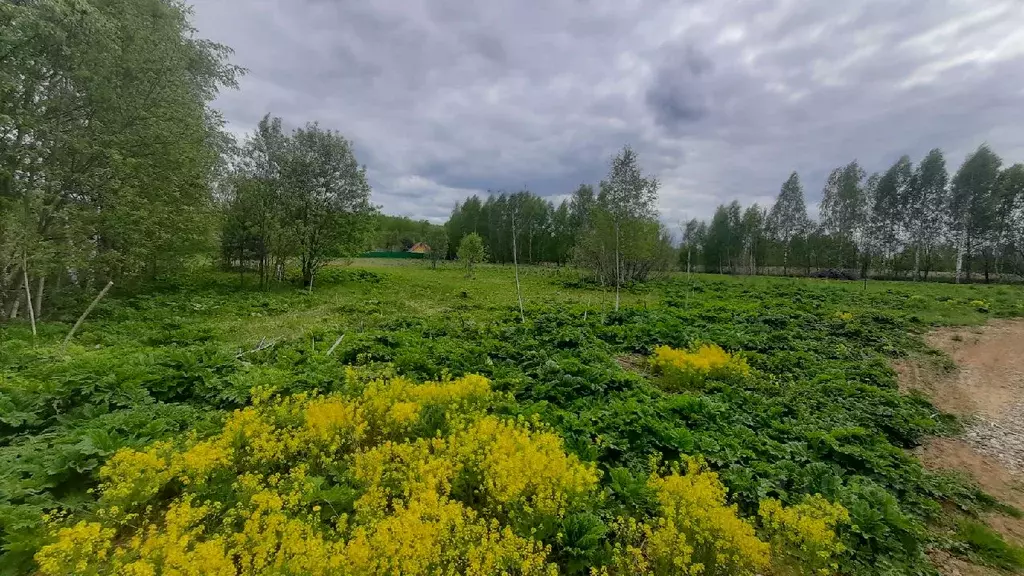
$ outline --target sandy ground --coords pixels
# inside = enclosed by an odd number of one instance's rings
[[[925,363],[909,361],[896,364],[902,388],[919,390],[929,396],[938,409],[963,417],[968,426],[962,438],[933,438],[915,452],[928,468],[954,471],[970,475],[982,489],[1003,501],[1024,511],[1024,321],[997,320],[981,327],[944,328],[933,332],[927,337],[928,344],[947,353],[959,367],[950,374]],[[938,552],[933,559],[944,575],[959,576],[994,574],[998,572],[975,566]],[[1024,545],[1024,520],[992,513],[984,520],[1007,538]]]

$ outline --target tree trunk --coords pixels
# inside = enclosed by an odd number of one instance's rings
[[[616,290],[615,295],[615,311],[618,312],[620,304],[620,285],[621,281],[620,260],[620,252],[619,225],[616,221],[615,228],[616,243],[615,260],[615,265],[616,279],[615,286]]]
[[[37,318],[42,318],[42,306],[46,275],[40,274],[38,281],[35,296],[35,314]]]
[[[920,242],[915,246],[914,269],[914,280],[917,281],[920,279]]]
[[[304,286],[308,286],[311,292],[313,283],[314,273],[313,262],[310,260],[303,260],[301,266],[302,270],[303,284]]]
[[[7,311],[6,315],[8,320],[15,320],[18,316],[22,300],[24,294],[19,291]]]
[[[971,242],[972,238],[968,235],[966,238],[966,251],[965,255],[966,277],[968,282],[971,282],[972,278],[972,274],[973,254]]]
[[[30,284],[27,269],[27,264],[23,268],[23,277],[27,308],[31,324],[33,336],[37,336],[35,317],[35,313],[33,307],[33,303],[30,291]]]
[[[513,255],[514,271],[517,297],[521,316],[521,321],[525,323],[525,316],[522,296],[518,271],[518,261],[516,251],[517,242],[516,233],[516,229],[514,220],[513,218],[512,229]]]
[[[955,283],[959,284],[961,279],[964,251],[964,233],[961,232],[958,242],[956,263],[955,268]]]

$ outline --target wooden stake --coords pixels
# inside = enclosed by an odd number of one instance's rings
[[[326,355],[329,357],[333,353],[336,348],[342,341],[346,334],[342,334],[334,343],[329,349]]]
[[[26,296],[26,300],[30,318],[33,337],[37,335],[35,319],[35,315],[33,307],[33,302],[30,291],[28,274],[27,273],[27,265],[23,265],[23,271],[24,287]]]

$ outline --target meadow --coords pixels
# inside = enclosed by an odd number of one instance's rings
[[[956,435],[961,423],[933,408],[925,397],[900,394],[891,361],[911,355],[953,369],[920,338],[930,327],[1024,315],[1024,291],[1020,287],[699,275],[674,275],[625,290],[617,312],[613,292],[584,281],[574,269],[529,267],[520,271],[526,318],[520,318],[511,266],[482,265],[471,279],[451,264],[432,271],[426,262],[358,260],[324,269],[311,291],[287,282],[262,292],[251,278],[203,270],[134,295],[113,295],[100,303],[65,350],[60,344],[81,308],[40,326],[35,338],[26,324],[5,325],[0,336],[0,573],[97,574],[208,573],[324,573],[803,574],[933,574],[926,552],[936,548],[1010,569],[1020,567],[1021,554],[974,520],[987,509],[1019,514],[958,478],[929,472],[908,452],[930,435]],[[978,544],[993,541],[999,557]]]

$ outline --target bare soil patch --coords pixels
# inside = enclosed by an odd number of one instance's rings
[[[965,474],[975,481],[983,490],[1005,503],[1024,510],[1024,491],[1021,490],[1023,478],[1008,469],[998,460],[981,453],[973,446],[964,440],[956,438],[932,438],[915,452],[925,466],[931,469],[951,470]]]
[[[973,564],[941,550],[934,550],[929,553],[929,557],[935,566],[943,576],[998,576],[1003,573],[995,569]]]
[[[963,418],[967,427],[962,438],[932,438],[915,452],[926,467],[962,473],[970,477],[985,491],[1005,503],[1024,511],[1024,321],[997,320],[981,327],[941,328],[925,337],[929,345],[946,353],[958,367],[951,371],[934,361],[905,361],[895,365],[903,391],[917,390],[928,396],[937,408]],[[946,552],[935,551],[931,558],[942,574],[967,576],[999,573],[950,556]],[[992,512],[983,520],[1009,540],[1024,544],[1024,520]]]
[[[1013,476],[1024,474],[1024,321],[997,320],[981,327],[942,328],[933,332],[926,338],[929,345],[947,353],[959,368],[948,375],[936,366],[914,362],[904,362],[896,367],[905,388],[919,390],[930,397],[938,408],[965,418],[968,426],[962,439],[981,455],[997,461]],[[935,451],[950,453],[950,445],[937,444]],[[985,487],[985,481],[979,477],[979,482]]]
[[[648,361],[644,356],[637,354],[626,354],[616,358],[616,361],[623,370],[642,374],[646,372],[648,365]]]
[[[996,423],[1010,419],[1010,424],[1019,423],[1021,408],[1024,404],[1024,322],[1016,320],[996,320],[982,327],[962,328],[946,328],[934,331],[927,338],[928,344],[949,354],[959,368],[952,386],[945,387],[965,402],[958,407],[950,406],[951,411],[963,415],[972,415]]]

